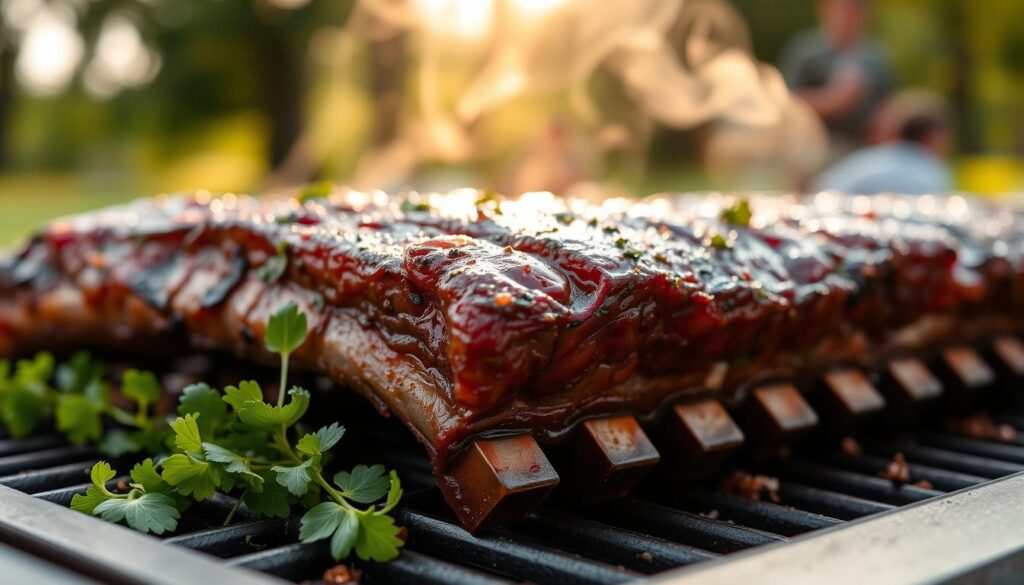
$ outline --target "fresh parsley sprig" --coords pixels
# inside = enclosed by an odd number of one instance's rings
[[[305,342],[308,332],[307,318],[290,302],[269,319],[264,337],[265,346],[281,358],[281,378],[275,404],[266,401],[262,388],[254,381],[245,381],[219,392],[205,384],[190,385],[180,396],[177,418],[168,425],[174,436],[170,455],[155,464],[149,459],[133,468],[127,494],[113,493],[106,485],[117,475],[105,461],[92,467],[93,486],[73,499],[72,508],[115,522],[123,521],[137,530],[158,533],[174,530],[178,518],[190,502],[212,498],[217,492],[236,495],[238,503],[224,521],[229,524],[239,504],[265,516],[287,517],[295,504],[310,508],[301,519],[300,540],[306,543],[329,538],[331,554],[339,561],[353,552],[362,560],[387,561],[396,557],[403,543],[390,513],[404,494],[396,472],[387,473],[382,465],[360,466],[335,474],[329,483],[323,472],[331,451],[342,438],[346,429],[336,422],[296,438],[294,427],[309,409],[310,393],[295,386],[286,392],[289,356]],[[151,421],[143,414],[160,393],[145,375],[126,376],[124,395],[136,401],[139,411],[129,420],[115,419],[145,431]]]

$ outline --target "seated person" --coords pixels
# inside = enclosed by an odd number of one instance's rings
[[[813,190],[836,189],[847,193],[870,194],[885,192],[911,194],[934,193],[947,193],[953,189],[952,177],[943,158],[950,146],[950,128],[947,110],[941,98],[919,92],[909,92],[898,96],[883,108],[878,125],[881,142],[877,145],[857,150],[820,174],[810,185]]]

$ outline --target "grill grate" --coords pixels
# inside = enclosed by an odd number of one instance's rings
[[[367,582],[485,585],[514,582],[574,584],[621,583],[676,567],[698,564],[755,547],[788,541],[792,537],[917,502],[1024,470],[1024,446],[1015,442],[1001,443],[958,435],[951,431],[930,429],[922,432],[866,442],[863,455],[837,452],[802,452],[781,463],[749,465],[752,470],[778,477],[779,503],[756,501],[722,493],[710,485],[665,490],[652,480],[641,486],[633,497],[576,511],[552,502],[518,525],[483,535],[471,535],[460,527],[441,502],[425,459],[399,439],[366,440],[365,444],[377,446],[365,458],[395,466],[410,489],[395,517],[408,531],[408,543],[399,560],[386,564],[355,563]],[[178,532],[164,539],[163,544],[213,555],[226,567],[243,567],[293,581],[319,579],[332,564],[326,543],[296,544],[298,528],[296,520],[257,519],[242,506],[230,526],[220,525],[236,502],[221,496],[194,506],[184,515]],[[64,506],[86,488],[89,468],[98,458],[93,449],[67,446],[58,435],[46,434],[26,439],[0,439],[0,485]],[[895,452],[905,453],[913,479],[927,481],[931,486],[898,485],[877,475],[888,467]],[[1024,415],[1011,414],[1001,417],[1024,431]],[[377,425],[364,436],[382,437],[389,434]]]

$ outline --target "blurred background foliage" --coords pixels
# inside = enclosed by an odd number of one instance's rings
[[[0,241],[6,241],[47,217],[141,195],[202,188],[218,191],[250,191],[324,178],[345,184],[356,175],[368,149],[386,142],[399,120],[409,118],[407,98],[423,90],[409,63],[422,58],[401,35],[352,43],[353,0],[0,0]],[[987,193],[1024,190],[1024,33],[1024,3],[1017,0],[873,0],[870,30],[889,56],[899,86],[932,88],[946,97],[956,115],[953,161],[958,189]],[[614,136],[601,138],[624,147],[606,151],[600,161],[575,161],[599,182],[606,182],[628,192],[743,187],[793,188],[788,179],[761,175],[734,182],[708,172],[700,150],[707,124],[683,129],[650,128],[642,147]],[[524,152],[554,113],[572,120],[571,105],[565,97],[547,96],[509,102],[474,126],[475,147],[485,154],[460,161],[438,146],[436,156],[417,161],[415,173],[399,182],[381,180],[383,188],[468,185],[500,188],[509,162]],[[750,48],[759,60],[774,64],[787,40],[816,23],[813,0],[731,0],[748,25]],[[633,114],[616,83],[598,69],[587,89],[612,117],[627,120]],[[435,81],[440,96],[460,93],[479,63],[460,63],[448,53]],[[442,144],[450,129],[442,125],[429,131]],[[443,13],[456,27],[463,15]],[[456,43],[446,49],[457,56],[463,46]],[[445,0],[421,0],[441,8]],[[571,139],[588,141],[586,132]]]

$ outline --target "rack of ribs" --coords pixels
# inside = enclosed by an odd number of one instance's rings
[[[965,343],[998,337],[1013,350],[1024,300],[1024,220],[1016,210],[951,197],[851,196],[662,196],[636,201],[585,202],[536,193],[509,200],[471,190],[400,196],[341,190],[315,199],[188,196],[161,197],[54,221],[0,264],[0,355],[18,355],[36,350],[108,347],[154,352],[175,349],[217,350],[269,362],[261,340],[267,317],[291,300],[309,317],[310,336],[293,358],[300,366],[330,378],[399,417],[427,449],[445,498],[471,531],[513,520],[536,506],[559,481],[586,500],[625,493],[660,458],[683,478],[705,472],[745,439],[730,413],[738,414],[760,447],[784,441],[817,424],[819,410],[855,415],[880,409],[886,399],[860,371],[881,369],[911,398],[938,393],[936,376],[907,352],[939,349],[966,384],[984,384],[992,374]],[[819,387],[823,379],[830,399],[812,407],[797,388]]]

